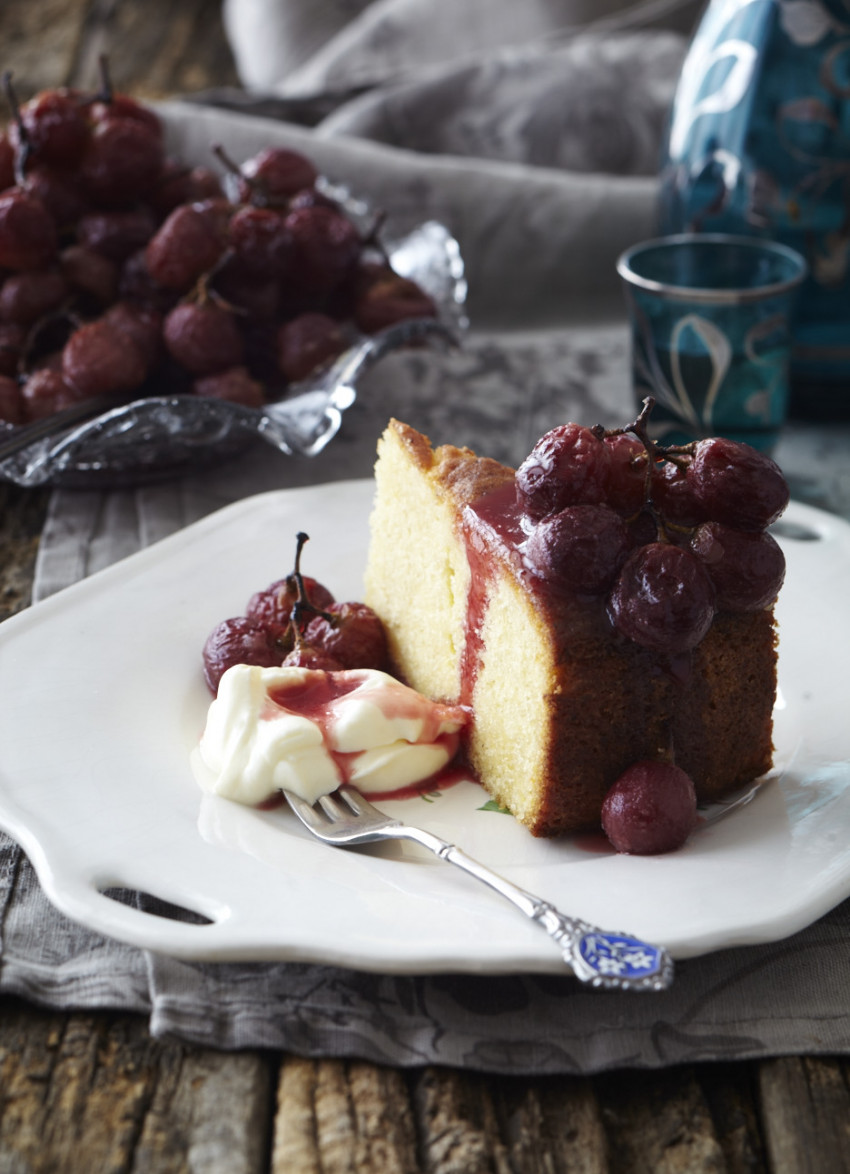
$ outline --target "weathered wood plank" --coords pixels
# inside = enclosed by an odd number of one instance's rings
[[[513,1174],[605,1174],[609,1170],[608,1145],[602,1118],[602,1111],[590,1078],[551,1078],[540,1080],[492,1080],[496,1119]]]
[[[272,1073],[277,1064],[259,1053],[226,1053],[169,1045],[160,1051],[156,1084],[133,1157],[132,1174],[178,1174],[184,1170],[201,1171],[205,1174],[257,1174],[268,1169],[267,1155],[271,1118]]]
[[[498,1133],[495,1111],[487,1080],[483,1077],[437,1068],[428,1068],[421,1073],[415,1087],[415,1102],[423,1166],[429,1174],[484,1174],[491,1171],[509,1171],[507,1153]]]
[[[589,1078],[527,1080],[492,1077],[428,1067],[418,1075],[415,1085],[415,1101],[423,1168],[430,1174],[475,1174],[486,1171],[498,1174],[603,1174],[612,1169],[601,1109]]]
[[[763,1138],[759,1123],[757,1105],[757,1064],[740,1062],[701,1065],[694,1070],[710,1108],[719,1142],[723,1152],[729,1174],[767,1174],[768,1167]]]
[[[603,1106],[603,1117],[610,1146],[612,1169],[620,1174],[720,1174],[728,1169],[709,1108],[692,1068],[675,1068],[656,1072],[619,1072],[600,1078],[597,1083],[597,1094]]]
[[[278,1174],[418,1174],[413,1119],[407,1086],[402,1072],[367,1063],[330,1060],[315,1061],[286,1056],[283,1061],[278,1086],[278,1104],[274,1127],[271,1171]]]
[[[783,1057],[760,1064],[759,1079],[763,1127],[772,1171],[776,1174],[848,1174],[850,1170],[850,1091],[847,1086],[850,1066],[846,1060]]]
[[[125,1170],[154,1084],[154,1046],[142,1036],[135,1020],[117,1020],[94,1016],[66,1016],[6,1005],[0,1023],[0,1168],[23,1172],[64,1174],[79,1170],[80,1155],[85,1155],[86,1168],[105,1172]]]
[[[113,83],[122,90],[150,99],[221,85],[238,85],[238,79],[222,25],[220,0],[183,0],[178,5],[169,0],[149,0],[143,5],[131,0],[117,0],[108,4],[91,3],[68,78],[69,84],[90,88],[98,84],[100,55],[107,54]]]
[[[24,99],[39,90],[67,84],[90,4],[89,0],[12,0],[0,2],[0,70],[13,70],[17,94]],[[5,100],[0,122],[6,122]]]
[[[141,1018],[127,1016],[58,1014],[40,1011],[6,1000],[0,1005],[0,1169],[22,1174],[78,1174],[81,1169],[107,1174],[171,1174],[178,1171],[202,1170],[207,1174],[256,1174],[267,1169],[266,1153],[270,1114],[270,1060],[256,1054],[230,1055],[153,1040]]]
[[[62,85],[96,88],[100,78],[99,57],[107,54],[114,84],[122,90],[150,99],[222,85],[238,86],[238,78],[222,24],[220,0],[147,0],[143,5],[133,0],[4,0],[0,7],[1,69],[12,69],[17,92],[22,99],[41,89]]]

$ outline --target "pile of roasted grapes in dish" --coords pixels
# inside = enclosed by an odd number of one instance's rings
[[[772,606],[785,578],[785,560],[781,548],[767,531],[788,505],[789,490],[781,470],[770,458],[746,445],[719,436],[682,446],[661,446],[650,441],[646,427],[654,402],[649,398],[637,420],[623,429],[586,428],[573,423],[560,426],[543,436],[517,471],[517,494],[525,516],[524,559],[529,569],[553,589],[601,600],[613,629],[622,637],[668,659],[686,655],[705,638],[717,612],[748,613]],[[667,851],[685,842],[696,820],[694,789],[690,778],[671,762],[651,761],[634,764],[614,785],[603,807],[603,829],[618,850],[639,853]]]
[[[165,154],[163,127],[155,112],[127,96],[113,92],[105,68],[102,88],[94,94],[62,89],[46,91],[20,106],[8,74],[3,79],[12,117],[0,137],[0,420],[19,426],[97,395],[130,396],[148,386],[158,395],[188,394],[220,398],[256,408],[323,367],[360,338],[404,320],[435,316],[434,301],[414,282],[394,272],[379,239],[380,218],[364,232],[322,188],[316,168],[304,154],[271,147],[239,166],[211,146],[211,168],[188,167]]]
[[[203,648],[203,665],[205,680],[213,694],[217,693],[219,681],[226,670],[237,663],[265,667],[289,666],[328,671],[338,671],[355,668],[388,671],[388,648],[383,624],[372,609],[360,602],[337,602],[325,586],[300,571],[301,552],[309,537],[301,531],[297,536],[296,558],[292,574],[251,595],[244,615],[224,620],[212,630]]]

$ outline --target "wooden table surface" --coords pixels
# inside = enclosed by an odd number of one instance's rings
[[[358,1061],[310,1060],[272,1052],[223,1053],[152,1039],[142,1018],[125,1014],[62,1014],[34,1008],[8,996],[0,999],[0,1174],[127,1171],[318,1174],[376,1171],[398,1174],[534,1174],[679,1171],[789,1174],[850,1172],[850,1062],[839,1058],[781,1057],[760,1062],[693,1065],[654,1072],[624,1071],[593,1077],[499,1078],[429,1067],[400,1071]],[[94,85],[99,54],[108,53],[116,86],[142,97],[154,98],[238,82],[221,24],[219,0],[1,0],[0,5],[0,69],[12,69],[20,97],[56,84]],[[49,492],[0,485],[0,620],[28,605]]]

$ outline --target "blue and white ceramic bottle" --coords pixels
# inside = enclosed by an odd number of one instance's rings
[[[795,384],[806,394],[850,402],[850,62],[850,0],[710,0],[687,55],[672,110],[666,160],[662,168],[661,229],[664,233],[694,231],[766,236],[797,249],[808,261],[809,275],[798,301],[792,367]]]

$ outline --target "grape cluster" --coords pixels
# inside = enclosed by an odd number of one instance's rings
[[[205,680],[212,693],[216,695],[220,679],[226,670],[237,663],[265,667],[288,666],[328,671],[338,671],[356,668],[386,670],[388,666],[388,650],[385,632],[381,621],[371,608],[360,602],[337,602],[325,586],[300,572],[300,555],[308,536],[298,533],[295,568],[291,574],[254,593],[249,600],[244,615],[227,619],[216,625],[205,642],[202,657]]]
[[[557,427],[542,437],[516,474],[517,498],[526,518],[523,554],[529,569],[554,589],[603,598],[612,626],[621,636],[656,653],[676,656],[694,649],[706,635],[717,611],[752,612],[769,607],[785,579],[784,555],[767,530],[788,504],[788,487],[776,463],[750,447],[719,437],[667,450],[649,443],[640,417],[630,429],[607,432],[570,423]]]
[[[317,188],[318,171],[303,154],[282,148],[265,149],[238,168],[217,151],[226,169],[190,168],[166,154],[159,116],[130,97],[113,92],[106,71],[101,91],[89,94],[67,89],[45,91],[19,107],[8,76],[5,80],[13,117],[0,136],[0,420],[18,426],[102,393],[131,394],[149,385],[158,394],[190,394],[221,398],[254,407],[276,397],[345,350],[362,333],[373,333],[402,320],[435,316],[434,302],[418,285],[394,272],[374,232],[363,235],[338,204]]]

